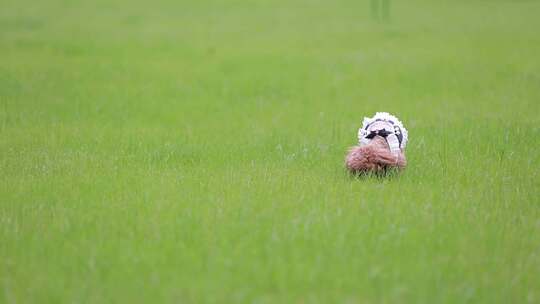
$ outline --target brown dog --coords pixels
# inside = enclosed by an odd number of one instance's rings
[[[347,169],[353,174],[374,173],[382,173],[386,172],[390,169],[404,169],[407,163],[404,151],[408,138],[408,133],[401,122],[394,116],[385,112],[378,112],[373,118],[364,118],[363,126],[359,130],[358,135],[359,141],[359,145],[351,148],[346,156],[345,163]]]

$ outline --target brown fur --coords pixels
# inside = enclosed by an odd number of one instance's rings
[[[373,172],[380,173],[392,168],[403,169],[406,167],[406,160],[405,155],[402,150],[397,157],[392,154],[386,141],[383,137],[377,136],[367,145],[363,146],[356,146],[351,148],[348,153],[345,160],[345,165],[350,172],[355,174]]]

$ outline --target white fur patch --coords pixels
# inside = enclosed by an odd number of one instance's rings
[[[402,150],[405,148],[408,140],[408,132],[405,128],[400,120],[396,117],[386,112],[377,112],[372,118],[364,117],[363,123],[362,127],[358,130],[358,138],[361,146],[369,143],[372,139],[367,138],[371,131],[384,130],[392,132],[392,136],[399,136],[401,132],[402,140],[398,147]]]

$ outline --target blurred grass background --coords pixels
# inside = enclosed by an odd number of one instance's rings
[[[393,1],[389,21],[372,20],[369,1],[22,1],[4,0],[0,5],[0,301],[6,303],[113,302],[258,303],[540,303],[539,119],[540,101],[540,1]],[[361,120],[377,111],[390,111],[401,118],[409,130],[408,169],[401,176],[388,179],[352,179],[344,172],[342,162],[347,147],[355,144]]]

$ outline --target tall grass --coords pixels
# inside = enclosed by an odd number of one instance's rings
[[[531,1],[392,1],[392,17],[389,23],[371,21],[368,1],[162,1],[26,2],[6,0],[0,6],[0,236],[0,303],[110,302],[265,303],[300,302],[327,303],[536,303],[540,301],[539,111],[540,89],[539,3]],[[407,171],[392,178],[352,178],[343,171],[343,158],[347,147],[356,144],[356,131],[363,117],[381,109],[399,115],[410,132]]]

